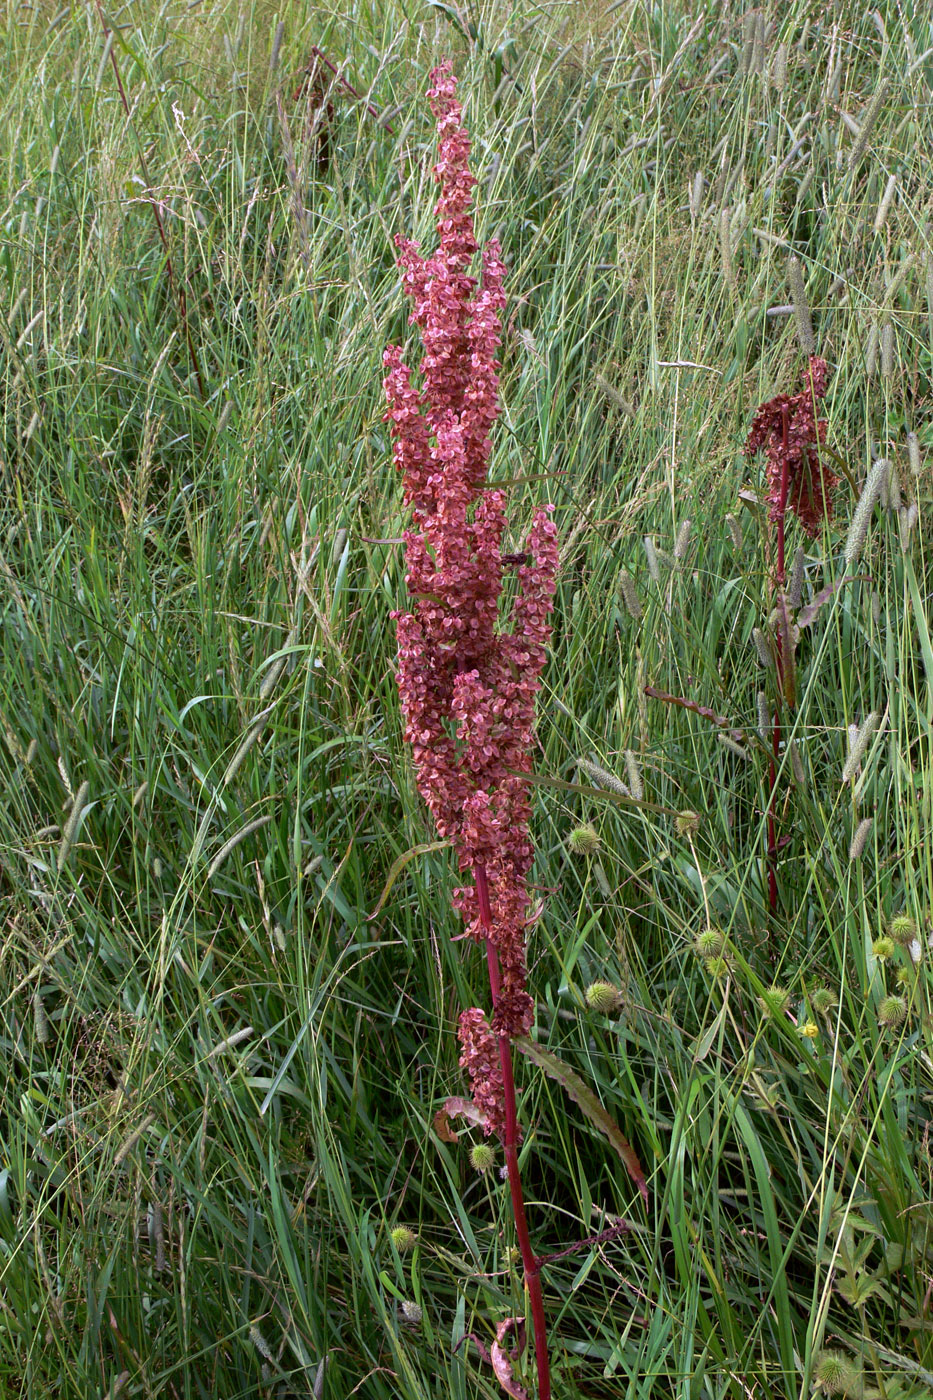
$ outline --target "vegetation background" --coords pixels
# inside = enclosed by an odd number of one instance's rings
[[[516,544],[535,500],[555,500],[563,552],[553,647],[541,704],[536,876],[545,904],[530,941],[539,1038],[592,1085],[647,1170],[647,1211],[612,1148],[554,1082],[523,1062],[524,1166],[535,1246],[554,1253],[625,1216],[630,1232],[551,1263],[544,1279],[559,1397],[801,1397],[819,1391],[905,1400],[933,1393],[930,922],[933,894],[929,507],[933,322],[931,202],[933,23],[922,3],[765,5],[393,0],[348,3],[53,5],[6,4],[0,49],[0,894],[4,932],[0,952],[0,1396],[491,1398],[502,1393],[471,1342],[523,1308],[505,1185],[431,1126],[447,1094],[463,1092],[453,1025],[486,982],[476,950],[452,939],[450,853],[430,850],[400,868],[377,918],[367,922],[399,857],[432,838],[401,741],[389,613],[402,599],[401,500],[382,417],[381,350],[408,332],[391,238],[402,231],[431,242],[433,128],[423,97],[432,63],[453,55],[472,136],[479,234],[500,236],[511,272],[494,477],[511,480]],[[754,644],[772,608],[760,469],[741,452],[758,401],[797,388],[802,367],[786,272],[800,258],[818,349],[831,363],[827,440],[842,478],[834,523],[800,560],[802,606],[831,589],[797,646],[798,693],[777,775],[778,908],[768,908],[765,814],[770,780],[757,696],[773,684]],[[848,523],[873,457],[893,466],[855,566],[843,559]],[[589,1010],[584,991],[596,979],[620,989],[611,1013]],[[728,725],[646,696],[645,684],[712,709]],[[587,824],[599,839],[574,856],[568,835]],[[390,1233],[403,1224],[418,1240],[402,1255]]]

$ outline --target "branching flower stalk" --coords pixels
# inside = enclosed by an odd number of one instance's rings
[[[399,691],[418,784],[441,837],[453,841],[460,872],[472,871],[473,883],[453,891],[468,935],[485,947],[492,1002],[492,1019],[478,1006],[462,1012],[459,1025],[461,1056],[486,1133],[497,1133],[504,1146],[513,1210],[533,1321],[540,1400],[550,1400],[550,1385],[540,1263],[531,1246],[518,1167],[519,1128],[510,1040],[531,1030],[534,1006],[526,987],[525,930],[530,908],[527,882],[533,858],[528,790],[535,701],[546,656],[558,560],[556,532],[547,507],[537,509],[522,553],[504,556],[505,494],[487,482],[491,429],[498,412],[498,351],[505,269],[495,240],[481,250],[482,276],[479,282],[468,270],[477,249],[470,207],[474,178],[467,167],[470,147],[449,61],[434,70],[428,96],[438,127],[438,157],[434,173],[441,192],[435,211],[440,245],[431,257],[421,256],[415,243],[399,235],[399,268],[424,345],[418,387],[398,345],[384,351],[385,384],[395,457],[413,520],[405,535],[409,610],[396,613]],[[516,587],[506,628],[498,622],[505,569],[516,573]]]
[[[782,734],[781,715],[782,699],[792,706],[794,702],[793,664],[794,634],[786,588],[785,536],[788,511],[795,513],[808,537],[817,537],[832,514],[832,493],[839,481],[818,450],[825,440],[827,422],[818,416],[818,403],[826,394],[828,367],[823,359],[811,353],[800,392],[794,396],[780,395],[761,405],[755,415],[745,448],[748,456],[765,451],[769,518],[776,527],[776,566],[773,580],[776,597],[776,624],[772,629],[777,687],[771,734],[767,820],[769,905],[773,914],[778,905],[777,868],[778,841],[775,816],[775,792]]]

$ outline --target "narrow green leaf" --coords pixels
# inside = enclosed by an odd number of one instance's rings
[[[560,1084],[570,1098],[578,1105],[594,1127],[603,1133],[624,1164],[647,1205],[648,1194],[645,1176],[637,1155],[592,1089],[565,1063],[554,1053],[526,1037],[517,1037],[514,1042],[518,1049],[542,1069],[550,1077]]]
[[[453,844],[450,839],[426,843],[422,843],[411,848],[398,857],[391,866],[387,879],[375,908],[371,914],[367,916],[367,922],[375,919],[384,907],[392,888],[402,869],[415,857],[447,848]]]

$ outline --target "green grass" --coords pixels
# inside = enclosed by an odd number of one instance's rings
[[[142,6],[108,11],[127,117],[97,11],[7,5],[0,56],[0,891],[4,932],[0,962],[0,1396],[491,1398],[502,1393],[469,1340],[524,1309],[505,1185],[431,1130],[435,1111],[463,1086],[453,1029],[459,1008],[484,999],[481,958],[452,935],[450,852],[435,850],[407,864],[375,921],[368,921],[396,858],[433,837],[402,746],[389,613],[403,599],[402,504],[382,417],[381,350],[408,332],[391,237],[431,238],[433,128],[423,99],[432,62],[453,54],[472,134],[479,233],[500,238],[511,270],[493,476],[511,482],[516,544],[537,499],[555,501],[563,548],[553,645],[540,709],[535,879],[548,895],[529,947],[539,1038],[592,1084],[647,1169],[648,1210],[612,1150],[554,1083],[522,1060],[523,1161],[535,1247],[553,1253],[624,1215],[632,1232],[549,1265],[544,1279],[557,1397],[806,1397],[831,1351],[858,1373],[848,1392],[902,1400],[931,1393],[933,924],[933,651],[926,524],[933,439],[933,252],[928,224],[933,26],[923,6],[775,7],[763,48],[742,13],[671,5],[468,2],[461,12],[415,0],[323,8]],[[767,753],[757,739],[757,692],[770,686],[751,636],[770,613],[759,469],[741,451],[757,402],[796,387],[803,362],[786,309],[788,254],[801,258],[819,351],[831,362],[828,444],[847,467],[832,528],[807,550],[804,598],[839,585],[799,640],[795,770],[785,749],[778,776],[779,906],[769,911],[766,858]],[[874,452],[891,460],[921,519],[903,549],[897,513],[878,505],[860,561],[844,568],[845,531]],[[317,44],[382,116],[336,86],[321,119],[299,75]],[[640,765],[647,807],[617,802],[576,764],[591,761],[627,782],[626,750]],[[902,910],[917,921],[921,952],[877,959],[871,945]],[[646,684],[710,708],[748,736],[740,757],[704,716],[644,696]],[[855,780],[842,784],[848,725],[881,718]],[[728,937],[727,975],[715,976],[693,949],[708,922]],[[587,1012],[584,988],[598,978],[622,989],[618,1014]],[[598,829],[599,853],[575,859],[566,838],[583,821]],[[901,1025],[881,1027],[878,1006],[896,990],[907,1002]],[[618,588],[623,568],[636,580],[643,616],[634,622]],[[389,1234],[400,1223],[418,1232],[416,1250],[400,1257]],[[759,1004],[772,983],[787,988],[789,1014]],[[861,155],[856,129],[887,83]],[[699,813],[696,834],[679,835],[670,811]],[[864,817],[874,821],[860,860],[848,847]],[[650,578],[643,537],[660,550],[659,582]],[[151,203],[157,202],[171,258],[172,286]],[[672,547],[685,518],[693,527],[683,558]],[[269,68],[278,18],[285,24],[277,69]]]

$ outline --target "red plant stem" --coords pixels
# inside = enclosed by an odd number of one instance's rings
[[[789,481],[789,445],[788,440],[789,424],[788,411],[786,405],[782,410],[782,435],[783,457],[777,524],[778,530],[777,543],[778,553],[776,581],[782,588],[786,579],[785,564],[785,522]]]
[[[540,1272],[540,1261],[534,1253],[527,1224],[518,1157],[518,1119],[510,1040],[508,1035],[498,1035],[498,1044],[505,1099],[505,1137],[503,1143],[514,1218],[532,1316],[535,1347],[539,1400],[550,1400],[551,1392],[546,1322]],[[486,933],[487,962],[493,1005],[498,1000],[500,981],[498,958],[491,936],[492,918],[486,870],[482,865],[476,865],[474,871],[480,922]]]

